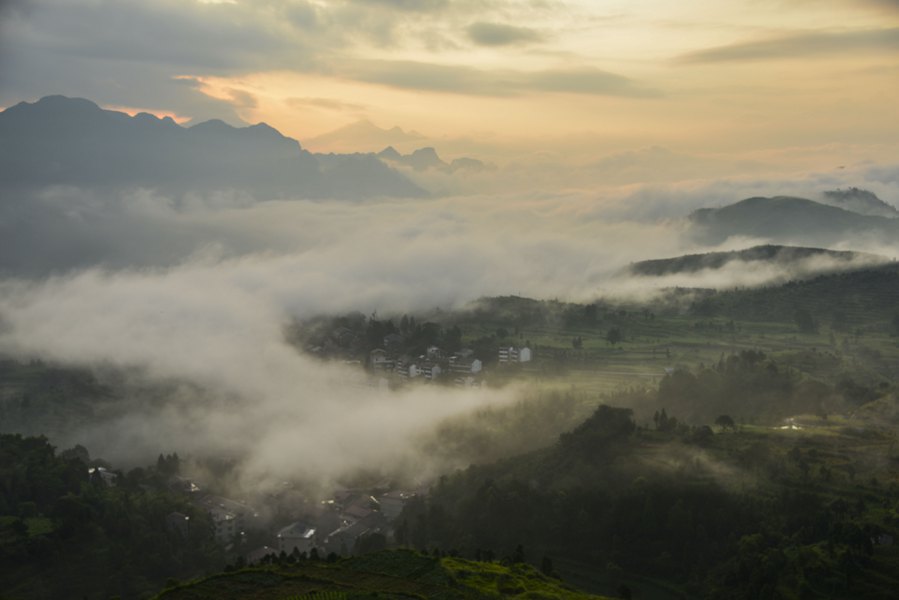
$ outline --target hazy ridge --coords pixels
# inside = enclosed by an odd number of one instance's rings
[[[184,128],[168,117],[160,119],[145,112],[132,117],[120,112],[104,110],[89,100],[50,95],[34,103],[20,103],[0,113],[0,184],[8,186],[52,185],[141,186],[176,191],[228,189],[252,191],[257,197],[320,198],[418,197],[425,195],[423,190],[370,154],[316,155],[304,150],[296,140],[286,137],[264,123],[237,129],[220,120],[210,120]]]

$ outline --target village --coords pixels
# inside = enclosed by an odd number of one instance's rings
[[[181,461],[176,454],[160,456],[153,476],[139,485],[146,490],[161,488],[186,500],[199,511],[208,515],[209,520],[201,525],[192,523],[190,516],[181,512],[170,512],[165,517],[164,530],[189,544],[193,526],[212,527],[210,534],[226,555],[239,562],[258,563],[269,555],[318,557],[322,559],[347,556],[384,548],[391,544],[404,543],[404,527],[398,521],[407,503],[426,496],[427,486],[421,483],[411,489],[399,489],[388,480],[363,488],[339,488],[325,497],[313,499],[307,491],[285,481],[277,491],[256,499],[259,505],[240,499],[235,499],[207,490],[205,483],[181,474]],[[109,467],[89,467],[88,474],[97,485],[115,487],[124,484],[129,476]]]
[[[385,338],[385,347],[394,349],[376,348],[370,352],[368,366],[374,375],[391,375],[400,380],[413,380],[417,378],[429,382],[441,380],[462,386],[476,386],[481,384],[484,370],[484,361],[476,356],[471,348],[463,348],[448,354],[436,346],[429,346],[424,354],[414,357],[407,354],[401,354],[396,349],[401,347],[399,341],[393,342]],[[532,351],[527,347],[504,346],[498,349],[496,358],[499,365],[510,365],[530,362],[532,358]],[[389,385],[390,379],[385,379]]]
[[[216,542],[231,556],[247,564],[260,563],[268,556],[343,557],[383,548],[402,539],[402,527],[397,521],[407,503],[423,495],[423,490],[349,489],[338,490],[327,498],[313,502],[307,500],[287,483],[274,504],[291,505],[287,510],[258,509],[242,501],[205,493],[194,483],[185,486],[186,479],[179,477],[172,479],[173,487],[191,496],[191,502],[210,516]],[[166,516],[166,530],[188,539],[191,524],[189,516],[174,511]]]
[[[325,499],[310,501],[305,494],[284,481],[281,490],[267,499],[265,508],[258,508],[242,501],[204,492],[202,485],[175,474],[170,481],[170,489],[188,495],[193,504],[207,513],[213,523],[215,539],[227,553],[249,564],[262,562],[269,556],[294,556],[343,557],[404,543],[405,529],[399,519],[407,503],[424,498],[427,489],[424,484],[412,489],[396,489],[387,482],[364,489],[339,489]],[[414,351],[421,340],[413,333],[422,331],[412,323],[409,335],[393,330],[377,339],[377,346],[366,351],[372,341],[345,327],[338,327],[330,331],[322,342],[304,349],[310,354],[358,366],[366,371],[368,385],[384,389],[391,389],[416,383],[477,387],[484,384],[485,362],[504,369],[527,365],[533,361],[533,350],[528,346],[500,345],[488,355],[462,346],[450,352],[435,344],[427,344],[420,353]],[[180,532],[186,538],[190,525],[190,518],[178,512],[167,515],[167,530]]]
[[[524,366],[533,361],[534,354],[529,341],[523,340],[521,345],[510,345],[507,340],[479,339],[476,348],[462,346],[461,332],[457,327],[444,330],[434,323],[416,324],[414,320],[404,316],[398,328],[390,321],[365,320],[329,326],[312,336],[307,332],[295,333],[294,340],[307,354],[325,359],[334,359],[364,368],[370,376],[370,384],[383,389],[392,389],[413,381],[472,387],[481,386],[485,380],[485,367],[492,364],[501,367]]]
[[[406,529],[399,518],[408,502],[422,501],[427,493],[427,485],[421,484],[411,489],[399,489],[389,481],[363,488],[338,489],[325,498],[312,500],[307,492],[285,481],[277,492],[251,501],[228,497],[219,490],[210,490],[204,482],[190,477],[183,472],[181,462],[176,455],[159,456],[155,471],[157,484],[186,499],[197,509],[208,515],[213,537],[218,546],[237,563],[252,564],[266,561],[272,555],[283,558],[304,556],[324,559],[343,557],[406,543]],[[407,335],[393,330],[375,340],[342,327],[331,330],[321,344],[303,348],[311,355],[356,366],[365,372],[364,385],[389,390],[411,385],[441,385],[477,387],[485,384],[486,364],[497,369],[523,369],[533,362],[534,355],[529,345],[492,344],[489,350],[482,345],[478,351],[461,346],[460,335],[450,332],[452,352],[434,343],[421,346],[421,328],[413,324]],[[187,542],[195,525],[188,514],[172,512],[165,516],[165,530]],[[117,486],[124,474],[109,467],[91,467],[89,475],[107,486]]]

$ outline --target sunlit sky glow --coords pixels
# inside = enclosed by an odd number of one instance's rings
[[[502,161],[548,152],[578,160],[657,145],[680,152],[771,160],[824,161],[806,166],[825,168],[833,161],[896,158],[899,126],[899,2],[892,0],[734,0],[719,2],[640,0],[619,1],[321,0],[214,1],[160,0],[16,0],[0,5],[0,106],[55,93],[90,98],[105,106],[131,111],[130,106],[180,120],[222,118],[232,123],[265,121],[314,150],[377,151],[379,141],[349,134],[318,137],[364,119],[379,127],[418,131],[431,144]],[[423,144],[410,138],[408,148]]]

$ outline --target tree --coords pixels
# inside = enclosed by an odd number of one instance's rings
[[[606,339],[610,345],[614,346],[622,341],[623,337],[620,330],[618,327],[609,329],[606,335]]]
[[[667,431],[669,428],[669,419],[666,410],[663,408],[659,414],[656,426],[657,430],[662,431]]]
[[[802,308],[800,308],[795,311],[794,320],[800,332],[809,334],[818,332],[818,324],[807,310]]]
[[[551,577],[556,575],[553,568],[553,562],[551,558],[545,555],[542,559],[540,569],[543,574]]]
[[[723,431],[729,429],[733,431],[735,430],[735,424],[732,418],[728,415],[721,415],[715,419],[715,424],[722,428]]]

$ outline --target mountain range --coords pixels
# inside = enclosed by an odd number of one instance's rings
[[[422,147],[409,154],[402,154],[392,146],[389,146],[376,155],[389,165],[402,166],[418,171],[426,171],[430,169],[451,173],[464,170],[474,172],[478,172],[495,169],[494,166],[473,158],[465,157],[454,159],[451,163],[447,163],[441,159],[433,147]]]
[[[50,95],[33,103],[21,102],[0,113],[0,185],[18,187],[53,185],[98,186],[144,186],[169,191],[220,190],[225,189],[247,191],[257,198],[327,198],[422,197],[426,192],[372,154],[317,155],[304,150],[298,141],[285,136],[264,123],[246,127],[233,127],[217,119],[184,128],[168,117],[162,118],[143,112],[132,117],[124,113],[103,109],[89,100]]]

